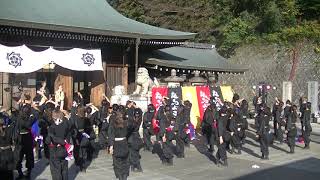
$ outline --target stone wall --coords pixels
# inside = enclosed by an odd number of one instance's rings
[[[219,80],[221,84],[231,85],[235,91],[242,97],[246,98],[251,102],[253,95],[253,86],[258,84],[259,82],[263,81],[277,88],[276,90],[271,90],[268,96],[268,104],[270,105],[276,96],[282,99],[282,81],[288,81],[292,64],[291,58],[293,54],[285,48],[274,45],[263,45],[248,45],[238,48],[234,56],[229,59],[230,63],[234,63],[247,66],[250,69],[244,74],[237,75],[229,74],[219,74]],[[315,67],[314,61],[320,61],[320,54],[315,54],[312,44],[308,43],[304,43],[302,48],[299,51],[299,61],[295,77],[293,81],[293,87],[292,91],[293,95],[292,100],[295,104],[298,104],[299,96],[302,95],[307,97],[307,81],[319,81],[320,79],[319,67]]]

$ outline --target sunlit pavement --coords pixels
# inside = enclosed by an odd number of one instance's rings
[[[205,150],[202,138],[196,139],[191,147],[186,149],[186,157],[183,159],[174,158],[174,166],[166,166],[162,165],[157,154],[153,154],[150,152],[141,150],[142,159],[141,160],[143,173],[131,172],[128,179],[136,179],[147,180],[151,179],[160,180],[175,180],[179,179],[183,180],[232,179],[249,179],[268,180],[283,179],[298,180],[318,179],[320,176],[320,125],[313,125],[313,132],[311,146],[310,150],[301,149],[305,144],[297,144],[296,150],[295,154],[288,154],[289,147],[285,144],[280,144],[276,142],[270,147],[270,160],[261,160],[259,156],[261,155],[259,145],[254,138],[254,130],[250,128],[247,134],[247,140],[241,155],[228,154],[228,167],[218,167],[215,163],[215,156],[216,150],[212,155]],[[115,179],[112,164],[112,157],[104,151],[100,151],[98,158],[94,159],[91,164],[86,173],[79,172],[77,167],[73,164],[73,160],[69,162],[69,179],[75,179],[82,180],[86,179],[98,180]],[[49,166],[46,160],[36,161],[35,167],[32,173],[32,179],[36,179],[40,180],[51,179]],[[253,120],[248,122],[252,124]]]

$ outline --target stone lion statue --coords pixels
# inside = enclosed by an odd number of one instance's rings
[[[137,83],[136,89],[133,93],[133,95],[139,95],[144,96],[150,93],[151,92],[151,88],[155,85],[151,78],[149,76],[148,70],[146,68],[142,67],[141,66],[138,70],[136,80],[136,85]]]
[[[116,104],[125,105],[127,101],[128,99],[129,101],[129,96],[125,94],[125,90],[124,86],[120,85],[117,85],[119,86],[115,86],[112,90],[113,94],[111,97],[110,101],[111,105]]]

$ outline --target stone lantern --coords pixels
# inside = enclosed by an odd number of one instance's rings
[[[171,75],[164,79],[165,83],[166,81],[168,85],[168,87],[177,87],[181,86],[181,84],[184,80],[184,78],[180,77],[179,78],[176,74],[176,70],[174,69],[171,70]]]
[[[208,79],[210,83],[210,84],[215,86],[218,82],[218,75],[219,74],[215,73],[208,72]]]
[[[201,77],[200,76],[200,71],[196,70],[195,72],[194,70],[194,77],[190,78],[189,81],[190,82],[192,86],[193,86],[201,85],[199,86],[204,85],[207,83],[207,80]]]

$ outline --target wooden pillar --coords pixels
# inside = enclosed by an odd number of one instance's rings
[[[65,93],[65,108],[63,109],[70,109],[72,105],[73,97],[73,71],[60,67],[56,67],[55,70],[57,74],[55,81],[54,88],[55,86],[55,91],[57,90],[60,84],[62,85],[64,93]]]
[[[10,109],[11,107],[11,87],[12,89],[11,84],[9,81],[9,73],[2,73],[2,79],[3,85],[2,83],[3,92],[2,90],[3,94],[3,104],[2,106],[6,109]]]
[[[127,94],[128,92],[128,74],[127,53],[128,52],[130,48],[128,48],[123,52],[122,61],[122,77],[121,82],[122,80],[122,85],[124,86],[124,90],[125,92],[123,93]]]
[[[137,77],[138,68],[139,64],[138,65],[139,57],[139,52],[140,38],[138,38],[136,39],[135,50],[135,77]]]
[[[102,99],[102,94],[105,94],[105,79],[104,74],[105,70],[103,71],[94,71],[89,74],[91,74],[90,78],[91,82],[91,91],[90,102],[94,104],[96,106],[100,106]],[[102,67],[105,69],[106,65]]]
[[[128,65],[126,65],[122,67],[122,85],[123,85],[125,90],[125,94],[127,94],[128,90]]]
[[[102,64],[103,66],[103,73],[104,71],[103,76],[104,80],[103,78],[104,82],[104,92],[106,96],[108,96],[107,89],[107,62],[105,61],[104,60]]]

